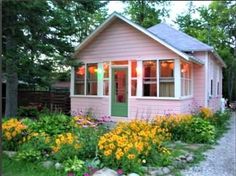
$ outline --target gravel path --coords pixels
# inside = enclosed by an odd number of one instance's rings
[[[236,113],[234,112],[233,116],[230,121],[230,128],[227,132],[218,142],[219,144],[214,147],[215,148],[208,150],[205,154],[206,158],[207,159],[203,161],[197,166],[192,167],[186,170],[182,171],[182,175],[187,176],[236,176]]]

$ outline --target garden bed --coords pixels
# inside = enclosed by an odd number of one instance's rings
[[[198,113],[194,114],[172,115],[158,116],[151,121],[138,120],[138,119],[128,122],[121,122],[111,129],[107,125],[110,121],[110,117],[102,117],[98,119],[94,119],[90,113],[80,114],[74,117],[69,117],[62,114],[48,113],[50,114],[40,114],[36,121],[26,118],[20,120],[15,118],[3,120],[3,149],[9,151],[16,151],[15,155],[6,151],[3,157],[3,170],[4,175],[38,175],[72,175],[81,176],[98,175],[101,171],[103,176],[107,172],[114,175],[156,175],[179,174],[179,170],[198,162],[204,158],[202,153],[213,145],[226,129],[228,120],[230,116],[230,112],[220,113],[221,112],[213,113],[207,108],[202,108]]]

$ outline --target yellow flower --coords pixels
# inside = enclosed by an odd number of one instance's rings
[[[130,154],[126,157],[131,160],[135,159],[136,156],[134,154]]]

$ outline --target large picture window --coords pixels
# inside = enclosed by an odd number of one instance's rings
[[[157,68],[156,61],[143,61],[143,96],[157,96]]]
[[[85,87],[85,67],[83,64],[82,66],[75,68],[75,86],[74,93],[78,95],[84,95],[85,91],[84,93]]]
[[[97,64],[87,64],[87,90],[86,94],[89,95],[97,95]]]
[[[192,80],[191,76],[192,78],[191,71],[191,64],[190,64],[186,62],[181,61],[181,96],[188,96],[192,94]]]
[[[174,97],[174,60],[163,60],[159,61],[159,69],[160,67],[159,74],[159,85],[160,83],[159,92],[159,96],[162,97]]]

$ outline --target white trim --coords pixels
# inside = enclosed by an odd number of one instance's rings
[[[157,87],[157,97],[159,97],[159,93],[160,94],[159,92],[160,88],[160,79],[159,81],[160,77],[160,65],[159,64],[160,60],[158,58],[156,61],[156,73]]]
[[[138,60],[137,63],[137,69],[141,72],[138,74],[137,72],[137,92],[136,96],[138,97],[142,97],[142,93],[143,91],[142,92],[143,86],[142,82],[143,80],[143,60]],[[134,95],[133,97],[135,97]]]
[[[100,73],[97,72],[97,82],[98,80],[97,85],[97,95],[99,96],[103,96],[103,76],[104,74],[103,63],[98,63],[98,70],[99,70],[102,72]],[[99,75],[100,74],[102,75]]]
[[[107,96],[103,96],[89,95],[72,95],[69,97],[74,98],[107,98]]]
[[[75,81],[75,68],[73,67],[71,67],[71,76],[70,89],[70,96],[74,95],[74,91]]]
[[[112,93],[111,95],[112,91],[111,88],[112,90],[112,72],[111,61],[109,61],[109,116],[111,116],[111,112],[112,100]]]
[[[209,67],[208,69],[209,62],[208,57],[208,53],[206,50],[205,55],[205,66],[204,64],[205,68],[205,104],[204,102],[205,107],[208,107],[208,89],[209,89],[208,85],[209,77],[208,78],[209,74],[208,75]]]
[[[130,98],[137,99],[141,99],[154,100],[181,100],[181,98],[169,97],[150,97],[146,96],[148,97],[145,96],[143,97],[132,97]]]
[[[174,94],[175,98],[180,98],[181,96],[181,76],[180,63],[180,59],[175,59],[174,62]]]
[[[162,40],[144,28],[134,23],[126,18],[115,12],[111,14],[109,18],[107,18],[103,24],[102,24],[87,37],[82,43],[75,47],[75,51],[74,55],[75,55],[90,41],[101,31],[116,18],[120,19],[127,23],[136,29],[140,31],[148,36],[166,47],[174,52],[178,55],[189,61],[190,59],[190,57],[184,53],[178,50]]]

